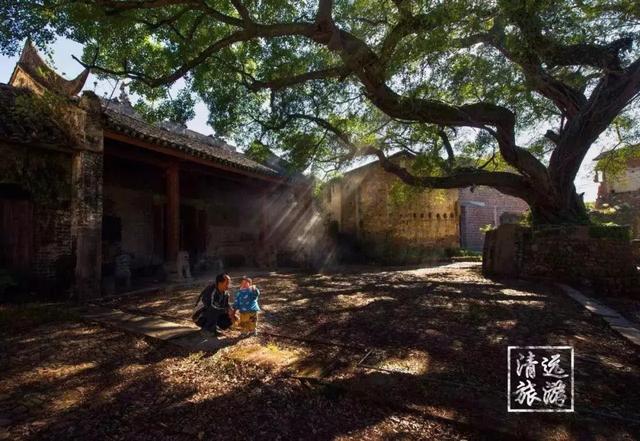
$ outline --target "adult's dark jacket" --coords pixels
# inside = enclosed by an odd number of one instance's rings
[[[231,320],[228,315],[229,303],[229,294],[226,292],[220,292],[217,288],[215,284],[211,284],[202,291],[198,299],[198,302],[202,301],[204,308],[202,312],[201,317],[197,323],[200,326],[205,330],[215,332],[217,327],[225,330],[231,326]]]

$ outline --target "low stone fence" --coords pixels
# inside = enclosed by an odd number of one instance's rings
[[[483,274],[510,277],[540,277],[573,284],[592,286],[598,294],[611,295],[619,295],[640,294],[640,274],[636,267],[636,262],[629,237],[629,229],[625,227],[583,226],[547,226],[531,228],[515,225],[502,225],[496,229],[488,232],[486,237],[483,258]]]

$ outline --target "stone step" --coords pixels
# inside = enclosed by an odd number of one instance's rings
[[[176,323],[157,317],[132,314],[120,310],[91,305],[80,313],[86,320],[109,326],[132,333],[166,341],[192,351],[214,352],[221,348],[234,344],[238,339],[221,337],[217,338],[204,333],[197,326]]]

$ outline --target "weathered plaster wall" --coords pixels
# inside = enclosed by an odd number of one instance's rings
[[[446,249],[459,247],[459,212],[457,203],[458,195],[457,190],[439,190],[409,191],[402,197],[394,197],[394,193],[401,184],[398,178],[386,172],[381,168],[374,164],[349,172],[340,180],[333,182],[325,192],[322,202],[324,210],[334,222],[339,220],[339,232],[362,243],[362,252],[376,259],[388,262],[406,263],[429,260],[443,254]],[[331,199],[326,195],[331,190]]]
[[[624,170],[621,174],[613,179],[609,179],[608,186],[609,191],[617,193],[623,192],[636,191],[640,190],[640,165],[636,164],[630,164],[628,168]]]
[[[338,230],[342,230],[342,185],[340,180],[336,180],[327,184],[323,190],[323,194],[321,196],[322,207],[324,214],[330,222],[334,222]]]
[[[336,262],[336,247],[335,238],[328,234],[326,213],[324,213],[313,196],[312,182],[301,182],[293,186],[289,186],[276,188],[269,192],[266,198],[264,222],[266,234],[266,245],[261,257],[265,262],[270,262],[268,266],[273,266],[273,253],[275,253],[276,263],[281,266],[303,266],[317,270],[329,267]]]
[[[120,219],[121,229],[121,245],[123,251],[132,254],[132,268],[139,268],[154,264],[160,264],[163,260],[162,240],[158,243],[154,242],[154,195],[149,191],[132,189],[120,186],[115,183],[109,183],[105,188],[105,216],[112,216]]]
[[[205,259],[211,260],[220,259],[227,265],[255,265],[255,258],[258,244],[260,211],[259,204],[259,197],[256,190],[252,191],[235,182],[208,181],[203,183],[197,200],[193,206],[201,206],[206,210],[207,228]]]

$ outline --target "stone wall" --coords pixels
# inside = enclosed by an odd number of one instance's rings
[[[506,213],[523,214],[528,208],[526,202],[521,199],[505,195],[494,189],[489,187],[480,186],[478,187],[460,189],[459,201],[461,213],[461,246],[466,249],[480,251],[483,247],[485,234],[482,230],[485,226],[490,225],[495,227],[501,224],[501,219]]]
[[[637,271],[627,228],[623,227],[579,226],[552,226],[533,228],[528,228],[515,225],[503,225],[487,233],[483,259],[483,272],[487,275],[542,278],[574,284],[591,286],[596,293],[604,295],[627,295],[640,293],[640,273]]]

